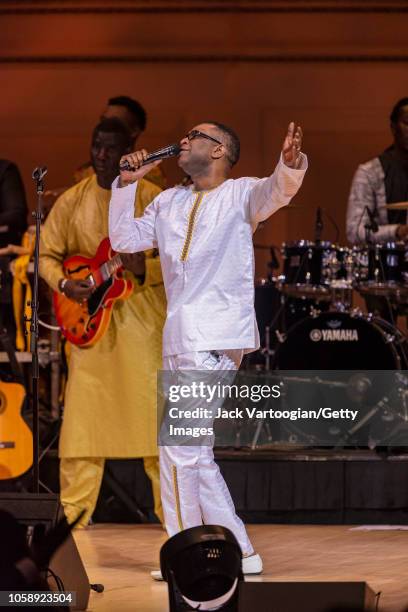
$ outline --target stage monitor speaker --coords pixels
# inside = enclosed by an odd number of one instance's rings
[[[58,496],[53,494],[4,493],[0,495],[0,508],[6,510],[15,516],[18,521],[27,527],[27,537],[29,541],[54,526],[63,513]],[[75,610],[86,610],[88,603],[90,591],[89,581],[72,534],[71,533],[65,542],[51,559],[50,568],[62,581],[65,591],[76,591],[76,605],[70,609]],[[55,581],[51,577],[49,583],[51,589],[56,590]]]
[[[370,587],[364,582],[242,582],[239,588],[239,599],[238,612],[290,612],[374,612],[376,608],[376,596]]]

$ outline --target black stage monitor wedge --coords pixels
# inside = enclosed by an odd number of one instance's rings
[[[376,595],[366,582],[354,582],[244,582],[239,585],[239,599],[238,612],[290,612],[376,612]]]
[[[14,493],[0,493],[0,508],[6,510],[15,516],[19,522],[27,527],[27,537],[30,544],[32,539],[49,529],[55,526],[63,511],[57,495],[49,494]],[[62,581],[65,591],[76,591],[76,606],[70,609],[75,610],[86,610],[88,603],[90,591],[89,581],[72,534],[70,534],[66,540],[51,559],[50,568]],[[50,578],[49,583],[52,589],[56,589],[55,581]]]

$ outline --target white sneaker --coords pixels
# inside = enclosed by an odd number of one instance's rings
[[[242,558],[242,570],[244,575],[252,575],[261,574],[263,570],[263,566],[262,559],[259,554],[254,554],[247,557]]]
[[[263,570],[263,566],[262,559],[259,554],[254,554],[248,557],[244,557],[242,560],[242,569],[244,575],[254,575],[261,574]],[[151,574],[152,579],[156,581],[163,581],[163,577],[160,570],[153,570]]]
[[[150,572],[150,574],[153,580],[158,581],[163,581],[163,577],[161,571],[159,570],[154,570]]]

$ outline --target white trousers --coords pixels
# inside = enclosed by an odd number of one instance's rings
[[[169,537],[184,529],[204,524],[221,525],[231,530],[239,543],[244,556],[252,555],[254,551],[242,520],[237,516],[231,496],[214,458],[212,446],[160,446],[160,465],[161,493],[165,524]],[[187,370],[210,370],[214,371],[237,370],[241,361],[243,351],[234,350],[215,353],[207,351],[187,353],[165,357],[163,361],[163,369],[168,371]]]

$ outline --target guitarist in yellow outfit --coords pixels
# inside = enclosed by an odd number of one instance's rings
[[[124,276],[133,283],[133,291],[129,298],[115,302],[109,327],[103,336],[92,346],[85,348],[72,345],[65,399],[64,413],[59,445],[61,500],[69,521],[73,521],[84,508],[86,513],[80,522],[87,524],[95,507],[102,479],[105,459],[143,457],[145,469],[152,482],[156,514],[161,520],[161,509],[156,439],[156,372],[161,366],[161,336],[166,312],[165,297],[159,258],[154,250],[139,254],[123,256]],[[69,256],[78,254],[93,258],[102,239],[108,237],[108,213],[112,182],[117,175],[120,157],[130,148],[132,138],[127,128],[117,119],[103,119],[92,134],[91,157],[95,173],[62,194],[55,203],[43,227],[40,252],[40,274],[54,290],[62,291],[69,299],[81,302],[90,296],[92,288],[86,280],[65,280],[63,272],[63,263]],[[160,191],[159,187],[146,180],[140,182],[135,199],[135,216],[140,216],[145,208]]]

